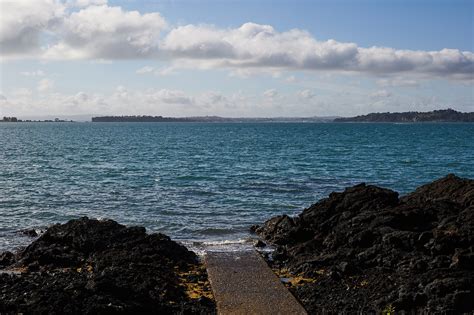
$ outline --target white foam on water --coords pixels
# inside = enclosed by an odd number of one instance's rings
[[[208,241],[192,240],[184,240],[180,242],[189,249],[193,251],[200,256],[202,256],[207,252],[231,252],[246,251],[253,250],[253,245],[254,239],[250,238],[243,238],[245,239],[227,240]]]

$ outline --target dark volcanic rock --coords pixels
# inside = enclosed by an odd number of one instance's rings
[[[38,232],[34,229],[25,229],[17,231],[17,233],[23,235],[34,238],[39,236]]]
[[[334,193],[305,210],[297,217],[277,216],[255,230],[263,238],[277,245],[272,264],[278,268],[287,268],[292,272],[317,280],[292,289],[310,313],[354,311],[367,312],[378,312],[394,308],[398,311],[437,313],[474,312],[474,250],[474,180],[462,179],[451,174],[441,179],[419,188],[414,192],[399,199],[397,193],[390,190],[363,184],[348,188],[343,193]]]
[[[0,254],[0,269],[3,268],[7,267],[15,263],[15,259],[14,254],[8,251],[5,252],[1,253]]]
[[[126,227],[111,220],[100,221],[83,218],[49,228],[42,236],[17,255],[16,260],[7,252],[0,256],[0,262],[3,266],[10,265],[8,269],[22,271],[22,275],[0,274],[0,313],[86,314],[123,313],[215,313],[214,303],[206,298],[192,299],[188,296],[179,276],[200,268],[196,255],[163,234],[146,234],[145,229],[141,227]],[[196,281],[207,281],[206,273],[198,273]]]

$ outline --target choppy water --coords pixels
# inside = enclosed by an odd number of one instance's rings
[[[452,172],[465,177],[474,178],[474,124],[329,124],[287,123],[278,124],[154,123],[2,123],[0,127],[0,249],[13,249],[30,241],[14,232],[27,227],[41,227],[84,215],[100,218],[112,218],[124,224],[144,225],[149,230],[163,232],[179,240],[212,242],[222,244],[240,240],[248,236],[248,227],[279,213],[295,214],[331,192],[362,181],[387,187],[405,193],[420,185]]]

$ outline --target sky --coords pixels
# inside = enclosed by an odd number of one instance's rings
[[[474,111],[474,1],[450,0],[391,0],[275,1],[119,0],[0,0],[0,116],[35,117],[50,115],[64,116],[83,115],[132,115],[258,117],[352,116],[371,112],[422,111],[451,108],[462,111]]]

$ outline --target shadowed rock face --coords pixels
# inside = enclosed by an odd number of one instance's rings
[[[265,239],[277,245],[272,264],[276,267],[284,267],[295,273],[301,273],[305,276],[315,278],[316,282],[297,287],[294,291],[311,314],[325,311],[379,311],[390,308],[397,310],[439,312],[466,312],[474,310],[474,252],[474,180],[460,178],[452,174],[420,188],[408,195],[398,199],[397,192],[363,184],[348,188],[343,193],[335,193],[304,210],[296,219],[285,216],[274,217],[255,231]]]
[[[197,300],[188,298],[184,289],[180,284],[179,275],[199,266],[196,255],[163,234],[146,234],[145,229],[141,227],[126,227],[111,220],[100,221],[83,218],[49,228],[43,235],[15,257],[10,253],[0,254],[0,266],[23,271],[22,275],[0,274],[0,313],[46,313],[50,314],[145,313],[212,313],[216,311],[213,302],[205,298]],[[206,273],[195,276],[202,280],[206,280]]]

